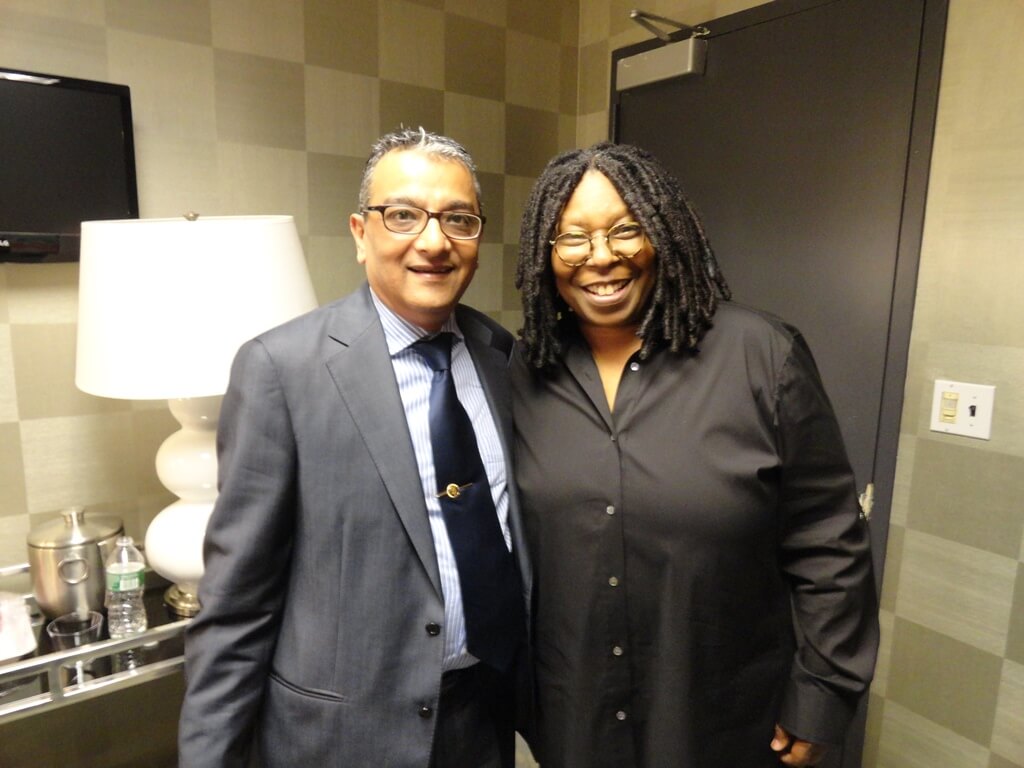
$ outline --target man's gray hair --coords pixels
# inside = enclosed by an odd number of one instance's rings
[[[364,211],[369,203],[371,178],[378,163],[383,156],[392,151],[400,151],[415,150],[437,158],[460,163],[469,171],[482,213],[482,195],[474,161],[466,149],[460,144],[449,137],[433,133],[421,127],[415,129],[409,128],[402,128],[381,136],[373,145],[361,179],[358,203],[360,211]]]

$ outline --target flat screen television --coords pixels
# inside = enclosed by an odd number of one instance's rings
[[[135,218],[139,216],[130,96],[128,86],[0,68],[0,262],[63,262],[79,260],[80,222],[90,220]]]

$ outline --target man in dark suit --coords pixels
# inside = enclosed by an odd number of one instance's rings
[[[219,427],[220,495],[207,530],[200,611],[186,634],[186,694],[181,716],[180,757],[182,768],[244,766],[252,758],[268,768],[304,766],[394,766],[424,768],[506,768],[514,763],[513,724],[515,657],[524,647],[530,577],[510,467],[511,416],[506,372],[513,339],[499,325],[458,302],[477,268],[482,215],[474,164],[464,149],[452,140],[420,130],[391,133],[374,144],[350,226],[368,283],[351,295],[261,335],[238,351]],[[486,476],[481,482],[451,482],[435,469],[435,399],[438,377],[450,376],[472,424]],[[467,563],[485,547],[472,538],[468,553],[448,507],[471,488],[482,489],[489,511],[484,518],[515,581],[510,593],[488,575],[481,586]],[[416,344],[436,335],[451,344],[450,370],[435,373]]]

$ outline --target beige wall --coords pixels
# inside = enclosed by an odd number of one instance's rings
[[[0,0],[0,61],[3,65],[128,83],[134,91],[142,215],[169,217],[190,207],[208,214],[287,212],[297,217],[321,300],[341,294],[361,279],[343,223],[354,198],[359,165],[372,136],[402,120],[449,132],[467,143],[482,165],[488,213],[500,223],[489,230],[482,269],[470,299],[513,328],[519,321],[510,276],[518,212],[532,176],[556,149],[605,138],[609,52],[646,36],[625,17],[632,3],[613,0],[527,0],[344,0],[177,0]],[[871,702],[866,765],[890,768],[1007,768],[1024,766],[1024,420],[1024,127],[1024,5],[1018,0],[952,0],[903,417],[882,616],[883,648]],[[20,267],[0,265],[0,565],[22,559],[29,520],[75,502],[119,510],[139,535],[165,497],[151,469],[156,444],[173,427],[162,404],[123,404],[77,394],[72,383],[77,269],[72,265]],[[929,433],[926,419],[932,380],[942,377],[997,385],[993,440],[981,442]],[[682,1],[640,3],[643,9],[695,24],[759,3]]]

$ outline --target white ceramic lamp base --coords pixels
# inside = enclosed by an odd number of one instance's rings
[[[217,496],[216,432],[222,397],[174,399],[169,401],[170,409],[182,428],[168,437],[157,452],[156,469],[161,482],[180,499],[161,511],[152,521],[145,535],[146,555],[151,568],[174,584],[165,592],[165,603],[180,616],[194,616],[200,607],[197,595],[198,582],[204,570],[202,547],[208,520]]]

